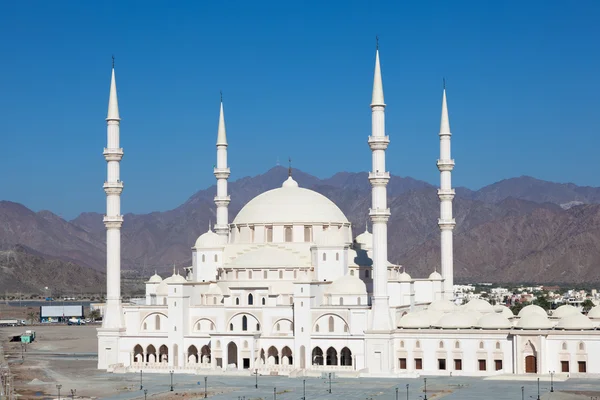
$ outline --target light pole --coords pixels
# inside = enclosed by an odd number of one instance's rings
[[[140,370],[140,390],[144,389],[143,388],[143,370]]]
[[[555,372],[556,371],[550,371],[551,383],[551,385],[550,392],[554,392],[553,383],[553,376]]]
[[[524,386],[521,386],[522,398],[522,400],[524,400]]]
[[[328,374],[329,382],[329,394],[333,393],[332,392],[331,385],[331,378],[332,374],[330,373]]]
[[[427,400],[427,378],[424,378],[424,400]]]
[[[257,390],[258,386],[258,369],[255,369],[255,387]]]
[[[148,390],[146,389],[144,389],[144,400],[147,400],[147,394]]]
[[[60,398],[60,390],[62,386],[61,384],[57,384],[56,387],[58,391],[58,400],[60,400],[61,396]]]
[[[409,398],[409,384],[406,384],[406,400],[410,399]]]
[[[72,400],[75,399],[76,389],[71,389],[70,392],[71,390],[71,394]]]
[[[304,378],[303,383],[303,395],[302,400],[306,400],[306,389],[305,385],[306,381]]]
[[[204,394],[204,398],[207,398],[207,377],[204,377],[204,383],[205,389]]]
[[[276,387],[274,387],[273,394],[273,399],[276,400]]]
[[[540,400],[540,379],[538,376],[537,381],[537,400]]]
[[[170,386],[170,391],[173,391],[173,375],[174,371],[172,369],[170,372],[171,383]]]
[[[399,390],[397,386],[395,389],[395,399],[398,400],[398,392]]]

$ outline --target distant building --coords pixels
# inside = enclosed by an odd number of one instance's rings
[[[47,306],[40,306],[40,322],[44,323],[47,322],[66,322],[70,318],[83,318],[84,314],[84,307],[81,305],[51,305]]]

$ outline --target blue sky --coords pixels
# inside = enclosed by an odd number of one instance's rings
[[[379,38],[387,112],[387,130],[391,140],[387,161],[391,173],[437,183],[438,138],[442,76],[447,79],[455,167],[454,184],[475,189],[505,178],[527,175],[554,181],[600,186],[598,167],[600,88],[600,3],[592,1],[430,2],[426,1],[204,2],[2,2],[0,6],[0,75],[1,137],[4,151],[0,160],[0,199],[18,201],[35,210],[48,209],[70,219],[83,211],[103,211],[106,166],[102,156],[112,54],[115,58],[125,157],[122,163],[123,212],[162,211],[178,206],[196,191],[212,184],[220,89],[224,93],[232,179],[262,173],[291,156],[296,168],[323,178],[340,171],[366,171],[370,166],[370,151],[366,141],[370,131],[370,102],[376,34]]]

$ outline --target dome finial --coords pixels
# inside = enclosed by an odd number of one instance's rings
[[[292,162],[291,157],[288,157],[288,164],[289,162],[288,171],[288,177],[291,177],[292,175]]]
[[[208,229],[208,231],[211,231],[212,229],[212,225],[211,227],[212,222],[209,218]]]

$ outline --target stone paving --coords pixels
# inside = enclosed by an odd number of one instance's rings
[[[398,387],[398,400],[425,400],[424,379],[381,379],[371,378],[349,379],[332,379],[330,395],[328,379],[318,378],[305,378],[306,400],[325,399],[396,400],[396,387]],[[521,380],[517,376],[510,380],[494,380],[479,378],[455,377],[428,377],[427,382],[427,399],[464,400],[474,399],[523,400],[537,399],[537,381],[529,379]],[[208,376],[207,385],[209,394],[208,398],[218,400],[303,400],[303,378],[293,378],[269,376],[260,376],[257,390],[254,377]],[[204,377],[196,375],[174,375],[174,392],[170,393],[170,375],[147,374],[144,385],[148,391],[147,398],[168,398],[166,394],[173,394],[176,399],[178,394],[193,392],[195,395],[185,398],[194,399],[203,399]],[[596,400],[600,399],[600,379],[571,379],[554,383],[554,392],[550,393],[550,382],[545,380],[540,383],[540,400]],[[105,398],[115,400],[144,399],[143,391],[136,390]],[[132,383],[140,379],[132,374],[127,376],[126,380]],[[220,394],[212,394],[215,392],[225,392]]]

